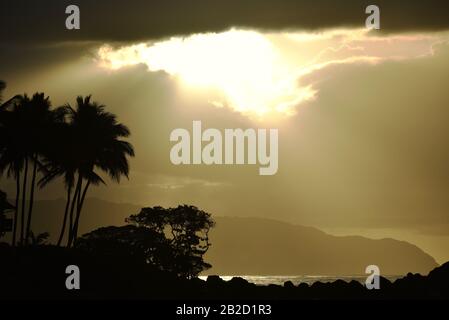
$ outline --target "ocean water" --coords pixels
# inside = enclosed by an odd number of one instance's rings
[[[339,279],[349,282],[355,280],[363,284],[364,284],[366,279],[368,275],[339,276],[310,275],[276,276],[265,276],[243,275],[236,275],[234,276],[220,276],[223,280],[228,281],[235,277],[240,277],[246,280],[251,283],[258,285],[267,285],[271,284],[282,285],[287,281],[291,281],[295,285],[302,283],[306,283],[310,285],[317,281],[325,283],[328,282],[333,282]],[[382,276],[386,278],[392,282],[399,278],[405,277],[402,275],[392,275],[388,276],[384,275]],[[207,279],[207,276],[199,276],[200,279],[205,280]]]

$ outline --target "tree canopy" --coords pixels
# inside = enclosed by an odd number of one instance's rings
[[[210,246],[208,232],[215,224],[210,215],[194,206],[183,205],[175,208],[165,208],[159,207],[143,208],[139,214],[131,216],[125,221],[129,224],[121,227],[107,227],[98,229],[82,236],[75,242],[75,247],[93,252],[109,255],[124,256],[141,261],[156,267],[161,270],[173,273],[181,277],[189,278],[197,275],[202,271],[207,269],[211,266],[202,259]]]

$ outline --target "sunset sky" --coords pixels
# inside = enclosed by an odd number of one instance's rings
[[[381,11],[381,31],[365,29],[366,1],[310,1],[191,1],[133,1],[133,6],[117,1],[76,1],[81,10],[81,29],[69,31],[64,27],[66,1],[7,1],[0,3],[0,78],[8,83],[4,98],[20,93],[46,92],[55,106],[74,102],[76,96],[92,94],[94,100],[102,103],[130,128],[136,155],[131,161],[131,179],[92,189],[91,196],[111,201],[146,205],[174,206],[183,203],[193,204],[217,216],[258,216],[316,227],[334,234],[355,234],[377,238],[390,237],[416,244],[440,262],[449,260],[449,36],[448,3],[443,1],[375,1]],[[275,176],[259,176],[255,166],[174,166],[170,161],[170,132],[177,127],[191,130],[192,120],[201,120],[204,128],[277,128],[279,132],[279,169]],[[56,199],[66,195],[61,182],[39,191],[37,199]],[[0,186],[13,196],[15,183],[1,179]]]

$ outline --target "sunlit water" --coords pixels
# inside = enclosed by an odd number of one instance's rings
[[[234,276],[220,276],[223,280],[228,281],[235,277],[240,277],[246,280],[251,283],[258,285],[267,285],[271,284],[282,285],[287,281],[291,281],[294,285],[298,285],[300,283],[306,283],[310,285],[317,281],[325,283],[328,282],[333,282],[339,279],[348,282],[355,280],[361,283],[365,283],[365,281],[368,275],[340,276],[332,276],[310,275],[284,276],[265,276],[243,275],[236,275]],[[392,275],[390,276],[383,276],[392,282],[399,278],[402,278],[403,276]],[[200,276],[199,278],[203,280],[207,280],[207,276]]]

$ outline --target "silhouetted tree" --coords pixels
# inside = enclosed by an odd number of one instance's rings
[[[6,171],[8,177],[13,177],[16,181],[16,192],[15,209],[13,230],[12,243],[13,247],[16,243],[16,237],[19,220],[19,205],[21,181],[21,173],[24,168],[24,166],[26,155],[23,145],[24,135],[22,124],[22,113],[21,113],[17,102],[21,100],[19,95],[1,105],[0,116],[1,143],[0,148],[0,174],[2,174]]]
[[[131,224],[140,227],[144,227],[165,237],[170,244],[172,253],[170,271],[174,272],[181,276],[188,277],[196,276],[203,270],[210,268],[210,265],[203,261],[203,256],[210,247],[208,232],[215,224],[210,214],[203,211],[194,206],[183,205],[175,208],[170,208],[166,209],[161,207],[143,208],[139,214],[130,216],[126,221]]]
[[[144,227],[139,227],[130,225],[119,227],[112,226],[108,227],[103,227],[86,234],[77,239],[74,246],[79,249],[82,249],[91,253],[118,257],[122,259],[132,259],[144,263],[149,263],[164,269],[167,258],[171,253],[170,244],[164,236],[164,235]]]
[[[53,134],[52,130],[54,122],[59,120],[54,112],[50,110],[51,104],[49,98],[42,93],[35,93],[31,99],[27,101],[25,100],[22,108],[25,108],[25,119],[27,127],[28,143],[26,147],[28,158],[33,164],[32,174],[31,178],[30,201],[28,212],[25,235],[25,242],[28,243],[29,236],[30,236],[35,189],[38,166],[41,165],[39,161],[42,156],[49,137]],[[25,198],[26,192],[24,194],[23,200]]]
[[[91,101],[91,96],[83,98],[78,96],[76,110],[72,110],[71,117],[72,121],[71,123],[74,128],[79,141],[80,153],[82,156],[82,160],[78,168],[78,176],[80,183],[78,184],[77,207],[76,216],[73,222],[72,234],[69,240],[69,247],[72,241],[76,239],[78,231],[80,216],[85,197],[90,184],[95,185],[104,181],[93,171],[97,168],[108,174],[111,179],[119,182],[122,175],[128,177],[129,171],[129,165],[127,156],[134,156],[134,151],[131,144],[119,138],[128,137],[130,133],[127,127],[117,122],[116,116],[105,111],[103,106]],[[86,183],[82,191],[82,182],[83,178]]]
[[[54,111],[58,118],[64,120],[55,122],[52,129],[53,134],[49,137],[47,146],[44,151],[43,166],[45,173],[44,177],[39,182],[39,186],[42,188],[59,176],[63,176],[64,183],[67,191],[67,196],[63,220],[59,237],[56,245],[61,245],[66,229],[72,194],[75,182],[75,175],[82,156],[77,150],[76,145],[78,141],[72,126],[65,119],[69,110],[65,107],[60,107]]]
[[[59,176],[64,175],[68,197],[59,243],[61,242],[67,221],[69,226],[67,246],[71,247],[78,234],[79,223],[83,205],[90,185],[97,185],[105,181],[97,174],[96,170],[102,171],[109,175],[111,179],[119,182],[122,175],[128,177],[129,169],[127,156],[134,156],[134,151],[131,144],[120,139],[129,136],[129,131],[127,127],[117,122],[116,116],[105,111],[103,106],[91,101],[91,96],[83,97],[79,96],[76,101],[76,107],[72,108],[69,104],[64,107],[67,120],[69,126],[61,129],[61,137],[65,138],[66,147],[62,147],[58,152],[50,152],[47,161],[47,176],[40,182],[44,184]]]
[[[19,199],[21,196],[20,243],[22,244],[28,242],[31,227],[35,190],[37,175],[44,148],[47,144],[48,137],[52,136],[52,124],[57,120],[56,113],[50,110],[51,104],[49,98],[42,93],[36,93],[30,98],[26,95],[17,95],[0,106],[0,127],[2,139],[0,143],[0,173],[3,174],[6,170],[8,178],[12,176],[16,179],[16,200],[12,244],[16,245],[16,234],[19,223]],[[26,212],[26,204],[28,184],[28,169],[31,164],[31,181],[28,212]]]
[[[120,227],[109,227],[101,228],[84,235],[75,241],[75,247],[96,254],[115,256],[121,259],[131,259],[149,264],[162,271],[169,272],[181,277],[189,278],[198,275],[201,271],[210,268],[209,264],[203,261],[203,256],[210,246],[208,235],[209,231],[215,224],[210,215],[193,206],[184,205],[166,209],[161,207],[143,208],[139,214],[132,216],[125,220],[130,224]]]
[[[52,110],[50,100],[42,93],[36,93],[30,98],[26,95],[18,95],[0,105],[0,174],[6,172],[8,177],[14,177],[16,181],[16,201],[12,244],[16,245],[16,235],[19,222],[19,199],[21,199],[20,244],[28,243],[31,232],[32,218],[36,181],[39,170],[44,176],[38,183],[41,188],[58,177],[63,175],[67,191],[67,198],[61,231],[58,241],[60,246],[69,219],[67,246],[70,247],[77,236],[82,209],[89,186],[105,182],[95,171],[104,171],[113,180],[119,182],[122,175],[128,177],[129,170],[128,156],[134,156],[133,146],[120,138],[129,137],[129,129],[116,121],[116,116],[105,111],[103,106],[91,101],[91,97],[77,97],[77,107],[73,108],[69,105]],[[26,216],[26,205],[29,170],[31,170],[31,184],[30,188],[28,213]],[[0,93],[5,87],[5,83],[0,81]]]
[[[12,102],[19,96],[16,96],[0,105],[0,175],[2,175],[7,168],[7,177],[14,176],[16,183],[16,190],[15,209],[13,230],[12,243],[14,246],[16,242],[16,236],[18,221],[19,200],[20,194],[20,173],[22,165],[22,162],[12,155],[17,154],[18,150],[16,150],[17,143],[16,145],[17,136],[14,135],[15,131],[15,125],[17,122],[17,114],[13,114],[7,110],[12,104]],[[1,93],[6,88],[6,84],[4,81],[0,81],[0,103],[2,98]]]

